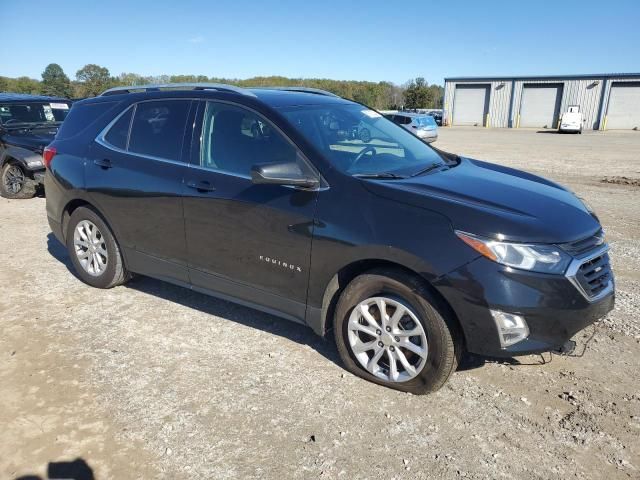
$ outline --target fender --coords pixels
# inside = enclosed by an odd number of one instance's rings
[[[351,250],[351,257],[348,262],[336,269],[334,274],[326,284],[319,284],[314,287],[315,292],[308,292],[307,307],[305,322],[319,335],[324,337],[329,329],[330,316],[337,300],[338,295],[353,278],[363,272],[379,266],[389,266],[408,271],[425,280],[431,282],[438,277],[431,266],[423,259],[409,252],[387,245],[365,245]],[[320,302],[314,301],[309,297],[321,298]]]
[[[14,159],[24,169],[28,171],[39,170],[44,167],[43,160],[41,154],[25,148],[17,146],[9,146],[0,153],[0,169],[10,159]]]

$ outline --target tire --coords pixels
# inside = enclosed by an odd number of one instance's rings
[[[365,143],[369,143],[371,139],[371,135],[370,131],[367,128],[363,128],[360,132],[359,137],[360,135],[360,140]]]
[[[336,306],[334,322],[334,335],[339,354],[347,370],[364,379],[394,389],[415,394],[426,394],[439,390],[456,369],[462,352],[462,338],[458,331],[457,324],[442,304],[417,277],[393,269],[376,269],[356,277],[343,291]],[[397,308],[405,308],[407,312],[388,335],[374,336],[360,331],[361,324],[368,328],[372,325],[363,317],[356,321],[363,304],[374,298],[376,303],[368,312],[381,324],[378,303],[381,296],[385,302],[384,306],[391,324]],[[364,363],[370,364],[380,350],[384,350],[380,357],[377,373],[367,368]],[[366,351],[364,356],[362,351],[354,352],[353,343],[364,348],[373,342],[377,345]],[[408,332],[417,332],[421,328],[427,339],[415,335],[408,338]],[[413,371],[406,369],[400,359],[400,352]],[[408,340],[413,344],[410,351],[404,347]],[[376,333],[386,329],[383,323]],[[422,356],[412,351],[422,350]],[[395,373],[391,363],[396,363]],[[392,373],[398,376],[392,380]],[[391,355],[397,358],[392,362]]]
[[[34,197],[36,193],[36,185],[34,181],[29,179],[24,170],[19,164],[13,163],[6,163],[2,168],[0,175],[0,196],[10,199],[29,199]]]
[[[76,272],[82,281],[94,287],[106,289],[126,283],[130,276],[125,267],[121,252],[111,230],[103,219],[92,209],[84,207],[79,207],[74,211],[69,220],[66,237],[67,249]],[[92,252],[99,256],[99,261],[93,258]],[[81,224],[84,237],[77,229]],[[97,232],[90,228],[92,224],[97,230]],[[89,252],[92,243],[94,250]],[[88,255],[81,254],[89,251]],[[90,241],[85,240],[87,237]]]

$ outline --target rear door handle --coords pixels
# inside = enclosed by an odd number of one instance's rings
[[[94,160],[94,164],[98,165],[99,166],[104,169],[108,169],[113,167],[112,162],[108,159],[96,159],[98,160]]]
[[[197,182],[195,181],[191,181],[187,183],[188,187],[196,190],[200,192],[211,192],[215,190],[215,187],[212,185],[207,181],[203,181]]]

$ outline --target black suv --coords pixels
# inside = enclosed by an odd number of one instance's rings
[[[66,245],[80,279],[93,286],[106,289],[123,283],[135,272],[260,309],[306,325],[322,336],[332,333],[346,368],[365,379],[404,391],[422,394],[440,388],[455,369],[463,350],[490,356],[510,356],[561,349],[576,332],[608,313],[614,306],[614,282],[600,223],[589,207],[564,187],[528,173],[439,151],[369,108],[325,92],[300,89],[244,89],[216,84],[133,87],[107,91],[101,97],[76,102],[54,141],[47,149],[47,215],[55,236]],[[370,139],[343,134],[360,124],[370,132]]]
[[[0,195],[5,198],[20,199],[30,198],[35,195],[37,185],[43,183],[45,169],[42,156],[43,148],[52,141],[60,125],[69,111],[71,104],[69,100],[61,98],[20,94],[0,93]]]

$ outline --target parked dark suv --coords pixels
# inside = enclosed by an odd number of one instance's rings
[[[44,181],[43,148],[52,141],[60,125],[67,115],[71,104],[69,100],[61,98],[20,94],[0,93],[0,195],[5,198],[20,199],[30,198],[35,195],[37,186]]]
[[[332,332],[345,367],[362,378],[403,391],[425,393],[438,389],[455,370],[462,350],[493,356],[511,356],[560,349],[577,332],[608,313],[614,305],[614,283],[600,222],[590,208],[564,187],[528,173],[439,151],[369,108],[324,92],[298,89],[244,89],[221,85],[169,86],[113,89],[96,98],[77,102],[47,152],[47,214],[54,235],[65,244],[79,277],[90,285],[104,289],[126,282],[133,271],[266,311],[309,326],[321,336]],[[368,128],[368,140],[338,133],[350,131],[354,124]]]

